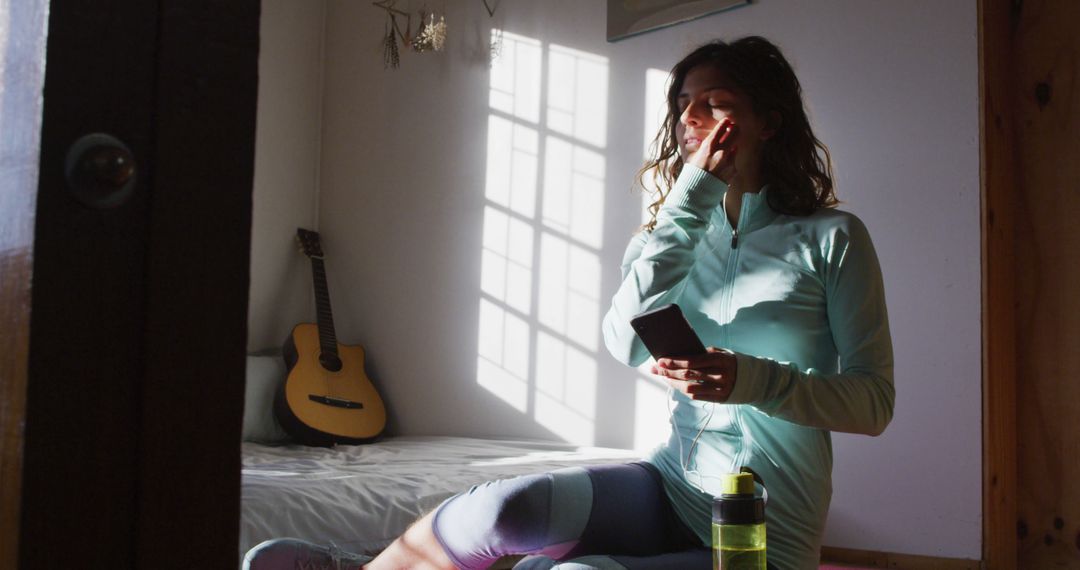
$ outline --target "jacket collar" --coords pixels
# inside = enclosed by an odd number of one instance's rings
[[[769,207],[767,198],[769,186],[765,185],[758,193],[743,193],[737,227],[741,236],[768,225],[777,217],[778,213]],[[720,225],[729,233],[733,230],[724,211],[724,203],[723,200],[714,213],[721,218]]]

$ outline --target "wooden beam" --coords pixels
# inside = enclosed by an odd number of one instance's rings
[[[1076,230],[1076,217],[1080,204],[1080,164],[1075,153],[1080,141],[1080,4],[1075,0],[1026,0],[1014,14],[1013,67],[1010,77],[1014,107],[1011,111],[1015,132],[1017,185],[1012,194],[1016,199],[1015,240],[1016,389],[1017,461],[1018,566],[1022,568],[1080,568],[1080,459],[1080,386],[1074,375],[1080,364],[1080,301],[1076,295],[1080,274],[1076,251],[1080,250],[1080,235]]]
[[[1015,134],[1012,111],[1014,107],[1012,92],[1015,17],[1014,2],[1010,0],[979,0],[980,123],[982,249],[983,367],[983,558],[989,570],[1016,568],[1017,561],[1017,453],[1015,273],[1016,269],[1014,227],[1017,186]]]

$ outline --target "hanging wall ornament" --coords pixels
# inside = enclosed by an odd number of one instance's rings
[[[446,36],[446,29],[445,16],[440,16],[437,22],[434,13],[426,13],[423,9],[420,13],[421,21],[424,22],[413,39],[411,46],[413,50],[418,52],[433,51],[438,52],[443,50]]]
[[[399,67],[400,63],[400,56],[397,41],[396,33],[394,27],[393,22],[388,19],[386,29],[387,30],[383,40],[384,52],[384,69],[395,69]]]
[[[503,30],[493,28],[491,32],[491,37],[489,47],[489,64],[494,62],[495,59],[499,58],[502,52],[503,42]]]
[[[434,50],[433,33],[434,17],[433,13],[429,14],[423,9],[419,12],[421,24],[419,29],[411,42],[411,48],[415,51],[420,53]]]
[[[492,28],[489,46],[489,65],[492,65],[497,58],[501,56],[503,44],[503,31],[498,28]],[[495,12],[498,7],[500,0],[481,0],[490,18],[494,18]]]
[[[445,19],[445,16],[441,15],[438,22],[433,25],[432,36],[432,42],[435,51],[440,52],[444,49],[447,32],[447,27]]]
[[[409,48],[411,41],[408,34],[402,32],[397,19],[401,15],[405,20],[405,26],[406,32],[411,32],[411,14],[395,8],[396,0],[379,0],[371,3],[377,7],[383,9],[387,14],[386,33],[383,39],[384,55],[384,69],[397,69],[400,64],[400,53],[397,43],[399,38],[404,46]]]

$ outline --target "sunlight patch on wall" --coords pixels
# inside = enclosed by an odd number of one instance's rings
[[[500,56],[493,60],[490,77],[490,93],[489,104],[491,108],[531,123],[539,123],[541,84],[541,66],[542,48],[539,40],[506,32],[502,36],[502,45]]]
[[[595,413],[601,308],[599,294],[601,276],[599,250],[602,245],[604,193],[606,162],[600,151],[606,145],[608,62],[605,57],[553,44],[548,51],[548,90],[545,147],[538,319],[548,330],[542,332],[537,357],[537,403],[534,417],[537,422],[569,441],[591,445],[595,439]]]
[[[634,438],[633,445],[635,450],[644,451],[650,450],[668,439],[671,429],[669,416],[667,386],[656,377],[648,373],[647,367],[643,375],[636,378],[635,389]]]
[[[666,384],[650,374],[648,368],[653,363],[651,359],[638,368],[642,375],[637,378],[635,385],[634,436],[634,448],[643,452],[651,449],[668,438],[670,433],[669,401]],[[652,148],[654,140],[666,117],[667,110],[666,93],[669,72],[655,68],[646,70],[645,79],[642,160],[649,160],[656,150]],[[641,195],[641,220],[643,224],[652,219],[647,207],[655,201],[656,185],[652,183],[651,175],[646,175],[643,180],[645,187]]]
[[[477,383],[520,411],[526,412],[528,404],[529,339],[530,328],[527,322],[492,302],[482,298],[480,302]]]
[[[659,69],[651,68],[646,71],[645,80],[645,109],[643,127],[643,160],[647,160],[652,157],[654,151],[652,147],[654,140],[666,117],[667,110],[666,91],[669,73]],[[642,207],[642,223],[646,223],[652,218],[647,209],[655,199],[656,185],[652,183],[651,176],[644,176],[645,190],[641,195]]]
[[[489,118],[488,141],[488,158],[485,196],[489,201],[509,209],[529,219],[535,216],[538,161],[538,135],[535,129],[493,114]]]
[[[549,66],[547,127],[552,131],[566,136],[599,148],[606,147],[608,84],[608,58],[566,47],[553,44],[549,50]]]
[[[582,350],[556,336],[540,331],[538,341],[536,365],[537,377],[535,414],[537,421],[567,441],[592,444],[596,403],[597,367],[595,352]]]
[[[595,253],[558,236],[546,233],[541,237],[540,297],[538,311],[539,321],[550,329],[595,354],[599,345],[598,335],[600,328],[600,303],[599,294],[601,271],[599,258]]]
[[[483,244],[481,267],[481,290],[492,298],[503,303],[526,316],[531,312],[533,245],[534,231],[528,224],[520,219],[493,207],[487,206],[484,213]]]
[[[596,249],[601,247],[603,224],[599,214],[603,211],[604,201],[605,159],[602,154],[556,136],[547,136],[545,142],[545,173],[543,211],[543,222],[546,227],[566,235],[576,241]]]
[[[600,317],[600,249],[602,245],[606,162],[603,153],[607,132],[608,59],[600,56],[510,33],[502,33],[502,52],[492,67],[481,271],[479,384],[566,441],[588,445],[595,443]]]
[[[646,70],[645,81],[645,97],[643,156],[647,158],[651,155],[650,147],[656,135],[663,124],[667,112],[666,91],[669,73],[659,69],[651,68]]]

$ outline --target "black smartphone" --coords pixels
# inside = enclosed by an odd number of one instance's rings
[[[632,327],[654,358],[695,355],[705,353],[706,349],[677,304],[669,304],[635,315],[630,322]]]

